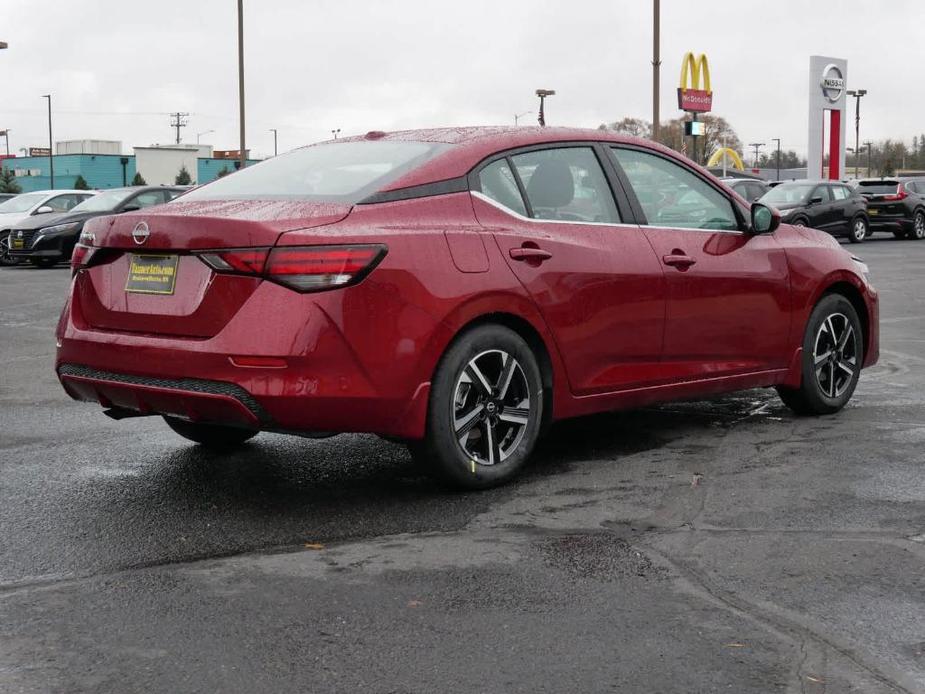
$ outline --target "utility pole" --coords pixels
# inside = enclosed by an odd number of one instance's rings
[[[541,127],[546,127],[544,106],[545,98],[556,94],[555,90],[545,89],[537,89],[535,93],[539,97],[540,101],[538,116],[538,122]]]
[[[46,98],[48,102],[48,122],[49,144],[49,161],[50,183],[50,189],[54,189],[54,174],[52,124],[51,107],[51,94],[42,95],[42,98]]]
[[[856,133],[856,143],[855,150],[856,154],[855,179],[859,178],[858,157],[859,149],[859,133],[860,113],[859,111],[860,99],[867,94],[867,89],[859,89],[857,90],[848,90],[847,95],[852,96],[856,99],[856,115],[855,119]]]
[[[780,138],[771,138],[771,140],[777,144],[776,163],[776,180],[780,182],[781,155],[781,151]]]
[[[245,125],[245,100],[244,77],[244,49],[243,26],[243,0],[238,0],[237,4],[238,24],[238,73],[239,81],[239,118],[240,122],[239,167],[241,169],[245,168],[246,162]]]
[[[755,147],[755,161],[754,168],[758,168],[759,149],[765,145],[765,143],[749,143],[749,147]]]
[[[186,127],[189,113],[180,112],[170,113],[171,119],[171,127],[176,129],[176,144],[180,144],[181,140],[180,133],[180,128]]]
[[[870,141],[866,141],[863,143],[867,148],[868,161],[867,168],[867,176],[870,177],[872,176],[871,149],[873,143]]]
[[[277,130],[278,129],[274,128],[269,130],[272,132],[274,137],[273,139],[274,143],[274,157],[277,156]]]
[[[652,61],[653,71],[653,116],[651,133],[653,141],[658,141],[659,136],[660,118],[660,67],[661,63],[660,56],[660,0],[653,0],[653,8],[654,12],[653,23],[653,57]]]

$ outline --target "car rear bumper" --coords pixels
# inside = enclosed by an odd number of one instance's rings
[[[63,387],[72,398],[145,415],[169,415],[197,421],[292,433],[337,432],[371,432],[403,438],[420,438],[423,433],[429,387],[426,376],[408,372],[398,359],[389,374],[370,366],[352,333],[329,316],[342,314],[336,298],[314,299],[265,282],[258,292],[262,297],[252,312],[246,305],[216,336],[205,339],[102,330],[88,326],[72,297],[59,322],[56,370]],[[369,329],[362,321],[355,321],[356,330]],[[386,342],[377,345],[380,353],[389,351]]]
[[[902,216],[888,216],[874,215],[869,217],[869,229],[872,231],[905,231],[911,228],[912,220]]]

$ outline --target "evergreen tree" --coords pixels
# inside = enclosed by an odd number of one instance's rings
[[[22,189],[16,181],[14,172],[8,168],[2,168],[0,171],[0,193],[12,193],[17,194],[22,192]]]
[[[145,180],[140,173],[136,172],[132,180],[131,185],[134,186],[142,186],[147,185]]]
[[[73,185],[73,188],[79,190],[90,190],[90,187],[87,182],[82,175],[78,175]]]
[[[191,177],[185,165],[183,165],[175,179],[175,185],[190,185],[192,181]]]
[[[231,173],[227,166],[228,165],[225,165],[219,170],[217,174],[217,178],[221,178],[230,174]]]

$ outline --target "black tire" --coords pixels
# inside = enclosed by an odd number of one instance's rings
[[[893,231],[892,233],[895,238],[899,240],[902,240],[907,238],[907,232],[903,231]]]
[[[47,269],[53,267],[57,264],[57,259],[41,258],[31,258],[30,261],[32,265],[38,268]]]
[[[914,213],[912,227],[908,233],[908,239],[919,240],[925,239],[925,211],[921,210],[918,210]]]
[[[866,218],[862,215],[857,215],[851,222],[848,236],[851,243],[859,243],[863,242],[869,233],[869,226]]]
[[[460,489],[483,489],[506,483],[520,472],[534,448],[543,420],[543,395],[541,375],[535,355],[525,341],[515,332],[503,326],[488,323],[460,335],[442,357],[434,375],[429,401],[425,439],[408,444],[416,463],[443,482]]]
[[[788,223],[794,226],[799,226],[804,227],[808,226],[808,219],[801,217],[799,217]]]
[[[856,387],[863,361],[863,336],[861,323],[851,302],[841,294],[828,294],[822,298],[811,313],[803,339],[801,386],[797,389],[778,387],[778,393],[785,404],[796,413],[802,415],[830,414],[839,411],[850,399]],[[823,358],[818,367],[816,362]]]
[[[258,431],[214,424],[196,423],[189,422],[174,417],[164,416],[164,420],[171,429],[182,437],[208,448],[218,450],[226,450],[237,446],[256,436]]]
[[[19,262],[10,255],[9,240],[9,231],[0,232],[0,266],[10,266],[17,265]]]

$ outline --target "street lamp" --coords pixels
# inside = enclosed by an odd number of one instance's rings
[[[855,152],[859,152],[859,124],[860,120],[859,109],[860,99],[867,94],[867,89],[859,89],[857,90],[848,90],[846,95],[853,96],[856,100],[856,115],[855,119],[856,131],[856,141]],[[859,178],[859,172],[857,156],[856,155],[855,178]]]
[[[771,138],[771,140],[777,143],[776,166],[776,180],[780,181],[780,173],[781,155],[780,138]]]
[[[556,94],[555,90],[545,89],[537,89],[535,93],[539,97],[540,101],[538,116],[538,122],[541,127],[546,127],[544,106],[545,98]]]
[[[335,140],[338,138],[338,134],[342,131],[341,130],[340,128],[330,130]]]
[[[519,118],[528,115],[533,112],[529,111],[527,111],[522,113],[514,115],[515,126],[519,126]]]
[[[755,147],[755,161],[754,168],[759,168],[758,165],[759,149],[765,145],[765,143],[749,143],[749,147]]]
[[[47,98],[48,108],[48,121],[49,143],[49,160],[50,182],[50,189],[54,189],[53,145],[52,128],[51,103],[51,94],[42,95],[42,98]]]
[[[273,133],[274,139],[274,157],[277,156],[277,131],[276,127],[268,130]]]
[[[238,70],[239,92],[239,110],[240,132],[239,157],[239,168],[243,169],[246,164],[245,121],[245,101],[244,78],[244,49],[243,26],[243,0],[238,0],[237,5],[238,31]]]
[[[872,176],[871,149],[873,143],[870,141],[866,141],[863,143],[867,149],[867,157],[868,161],[867,168],[867,176],[870,177]]]
[[[213,133],[215,132],[214,128],[209,130],[200,132],[196,134],[196,138],[197,146],[200,142],[200,137],[206,134]]]

